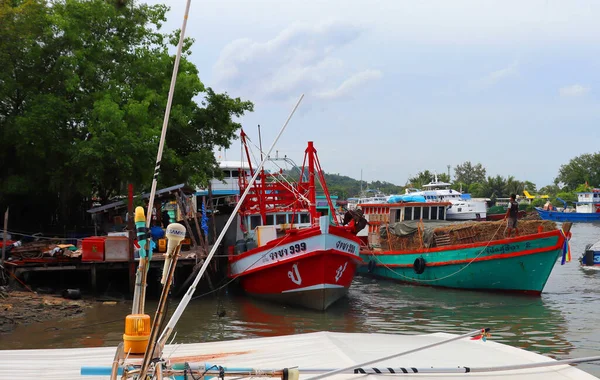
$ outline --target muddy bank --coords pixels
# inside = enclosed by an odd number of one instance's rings
[[[36,294],[28,291],[12,290],[0,290],[0,333],[6,333],[11,331],[18,325],[28,324],[50,320],[62,321],[67,318],[84,313],[86,308],[90,306],[89,303],[83,300],[71,300],[63,298],[59,295],[47,294]]]

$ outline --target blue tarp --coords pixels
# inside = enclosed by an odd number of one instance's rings
[[[426,202],[425,197],[421,195],[403,194],[405,195],[393,195],[388,198],[388,203],[412,202]]]

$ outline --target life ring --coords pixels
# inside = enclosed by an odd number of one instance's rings
[[[372,261],[369,261],[368,266],[368,272],[370,273],[374,270],[376,266],[376,262],[374,260],[370,260]]]
[[[413,268],[416,274],[422,274],[424,271],[426,266],[426,262],[425,261],[422,257],[419,257],[414,261]]]

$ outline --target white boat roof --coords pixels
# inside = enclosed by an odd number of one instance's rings
[[[349,333],[316,332],[307,334],[192,344],[174,345],[165,347],[164,358],[172,354],[171,361],[198,363],[208,362],[212,364],[233,367],[251,367],[258,369],[300,367],[300,379],[307,379],[312,374],[302,373],[302,368],[341,368],[445,340],[456,335],[440,333],[423,335],[365,334]],[[26,350],[2,350],[0,357],[0,378],[37,379],[105,379],[109,376],[80,376],[81,366],[110,367],[116,348],[110,347],[93,348]],[[493,337],[486,342],[466,338],[415,353],[369,365],[369,367],[413,367],[418,368],[481,367],[554,361],[553,359],[492,341]],[[477,379],[537,379],[541,380],[566,379],[597,379],[591,375],[569,365],[561,365],[527,370],[464,374],[402,374],[401,378],[420,379],[438,379],[448,377],[456,378],[473,377]],[[361,375],[341,374],[332,376],[332,380],[351,379],[369,379],[390,380],[389,375]]]
[[[250,167],[247,162],[228,160],[219,160],[218,163],[220,168],[223,169],[239,169],[241,168],[246,169],[250,169]]]
[[[450,183],[440,182],[432,182],[425,185],[422,185],[422,187],[430,187],[447,186],[451,186],[451,184]]]

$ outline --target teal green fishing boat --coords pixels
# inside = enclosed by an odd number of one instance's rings
[[[440,205],[407,203],[403,204],[377,205],[364,205],[364,213],[369,220],[369,229],[366,247],[361,250],[360,256],[366,264],[359,269],[359,274],[420,285],[464,289],[513,292],[540,295],[558,258],[568,252],[568,244],[565,239],[569,226],[563,226],[565,232],[557,229],[555,224],[544,221],[519,221],[519,237],[504,238],[506,222],[447,223],[439,209]],[[419,220],[414,219],[417,208]],[[435,221],[429,218],[435,214]]]

